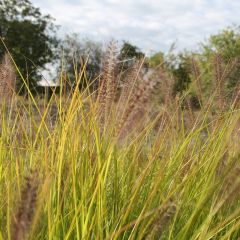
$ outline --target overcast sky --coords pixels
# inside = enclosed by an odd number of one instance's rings
[[[234,24],[240,24],[240,0],[32,0],[35,6],[40,7],[44,13],[48,13],[56,19],[56,23],[62,26],[59,34],[77,32],[83,37],[89,37],[97,40],[106,41],[111,38],[119,40],[127,40],[135,44],[148,53],[160,50],[167,51],[173,42],[177,41],[178,50],[186,48],[191,49],[196,48],[197,44],[205,39],[211,34],[216,33],[225,27]]]

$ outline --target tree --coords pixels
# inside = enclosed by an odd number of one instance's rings
[[[119,60],[123,62],[122,66],[122,70],[125,70],[131,67],[136,59],[140,59],[145,57],[145,55],[137,46],[133,45],[128,42],[125,41],[123,44],[122,48],[121,48],[119,56]]]
[[[176,63],[171,65],[170,69],[173,75],[175,80],[174,87],[173,92],[174,90],[174,94],[179,93],[183,93],[183,91],[187,90],[191,82],[191,74],[192,70],[191,63],[191,57],[189,53],[185,52],[186,53],[179,53],[176,57]]]
[[[85,73],[82,77],[80,87],[82,89],[84,88],[99,75],[101,66],[101,59],[103,54],[102,50],[102,46],[100,43],[93,41],[89,39],[81,39],[78,34],[74,33],[70,35],[66,35],[64,39],[61,43],[61,49],[63,54],[64,64],[64,71],[67,75],[68,81],[71,85],[76,85],[76,69],[79,73],[85,66],[84,73]],[[60,68],[62,71],[61,65]]]
[[[128,59],[135,58],[139,59],[144,57],[145,55],[137,46],[133,45],[128,42],[125,41],[120,51],[120,59]]]
[[[149,66],[149,67],[154,68],[162,64],[164,64],[164,54],[162,52],[158,52],[156,53],[155,53],[151,56],[148,58],[147,57],[147,62]]]
[[[29,0],[0,0],[0,36],[1,38],[12,55],[19,69],[26,80],[31,91],[36,92],[37,84],[41,77],[39,71],[45,68],[47,63],[51,62],[55,57],[55,50],[59,41],[56,39],[55,34],[57,28],[53,23],[53,19],[48,15],[43,15],[38,8],[34,7]],[[19,76],[17,83],[17,90],[21,93],[26,93],[26,89]],[[6,49],[2,43],[0,46],[0,57],[3,56]]]
[[[193,54],[190,52],[185,51],[177,53],[177,54],[172,51],[174,50],[170,50],[166,55],[162,55],[158,54],[160,56],[156,59],[160,59],[156,62],[159,66],[159,64],[163,64],[166,70],[172,75],[174,79],[173,92],[174,95],[178,93],[182,94],[186,89],[187,91],[191,83],[191,78],[192,68],[191,61]]]
[[[240,62],[240,27],[229,27],[216,34],[211,36],[206,43],[202,44],[202,49],[201,58],[202,64],[206,73],[205,74],[205,78],[212,78],[212,67],[209,67],[209,62],[213,62],[214,56],[219,53],[221,56],[223,66],[228,72],[227,68],[231,70],[226,78],[226,86],[230,89],[235,87],[239,82],[240,71],[240,67],[238,63]],[[230,65],[232,65],[233,61],[236,63],[234,67]]]

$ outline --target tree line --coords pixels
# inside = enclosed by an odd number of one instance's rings
[[[10,52],[14,60],[19,71],[25,79],[28,87],[32,93],[36,94],[40,91],[38,83],[42,78],[41,73],[46,67],[48,63],[56,67],[58,73],[64,71],[68,76],[69,81],[74,84],[75,78],[74,74],[78,68],[85,66],[85,85],[83,81],[81,87],[83,88],[88,84],[88,80],[96,78],[100,71],[101,67],[101,60],[104,53],[102,43],[87,39],[83,39],[77,34],[66,35],[63,40],[57,37],[57,31],[59,27],[55,23],[53,18],[49,15],[42,14],[39,8],[37,8],[28,0],[0,0],[0,57],[2,58],[7,50]],[[120,49],[118,59],[122,64],[121,71],[127,70],[135,60],[144,58],[146,68],[155,68],[161,65],[171,74],[174,80],[174,89],[173,94],[182,94],[186,91],[191,91],[191,84],[193,77],[193,73],[194,61],[197,60],[198,66],[201,70],[201,76],[205,94],[207,94],[214,73],[212,69],[217,53],[221,62],[222,69],[226,71],[226,75],[225,88],[230,90],[235,88],[239,84],[240,68],[239,62],[240,52],[240,29],[237,25],[222,30],[217,34],[210,36],[205,42],[201,43],[196,51],[190,51],[186,50],[176,53],[172,47],[166,54],[160,51],[155,53],[150,56],[146,56],[144,52],[136,46],[128,42],[124,41]],[[20,94],[25,94],[27,91],[26,86],[20,77],[17,78],[16,91]],[[56,80],[58,77],[56,73]]]

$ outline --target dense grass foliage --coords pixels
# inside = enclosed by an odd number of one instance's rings
[[[10,102],[2,99],[0,121],[1,127],[0,142],[0,239],[149,239],[240,239],[240,209],[239,194],[240,188],[239,135],[238,124],[240,115],[235,101],[223,109],[216,106],[213,97],[219,93],[213,92],[211,98],[201,103],[201,109],[196,111],[189,104],[185,104],[187,97],[170,98],[169,87],[165,86],[162,104],[155,104],[154,90],[163,88],[167,75],[162,68],[157,70],[147,79],[141,80],[138,64],[127,74],[121,84],[114,74],[115,59],[112,45],[106,58],[98,92],[91,93],[88,88],[82,93],[78,88],[84,74],[84,69],[75,73],[78,84],[70,94],[66,96],[63,91],[59,95],[53,95],[49,102],[33,98],[30,93],[29,100],[14,96]]]

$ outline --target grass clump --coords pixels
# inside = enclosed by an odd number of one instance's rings
[[[114,44],[112,42],[99,84],[99,91],[92,93],[89,86],[83,91],[79,91],[84,69],[76,73],[77,84],[67,98],[63,95],[53,94],[49,102],[38,101],[32,97],[27,101],[18,96],[8,109],[1,107],[0,157],[0,239],[185,239],[240,239],[239,168],[239,138],[238,129],[239,115],[236,99],[224,110],[213,114],[214,102],[210,99],[197,111],[182,107],[187,97],[172,97],[171,86],[167,86],[168,91],[162,91],[164,101],[160,105],[155,103],[156,92],[163,89],[169,76],[162,67],[155,70],[147,79],[142,77],[141,72],[136,70],[136,66],[142,66],[139,62],[135,64],[133,70],[121,76],[116,75],[117,60]],[[200,75],[194,62],[197,85],[200,93]],[[53,121],[51,115],[54,108],[55,116]],[[24,176],[29,176],[25,184]],[[220,76],[217,80],[220,88]]]

